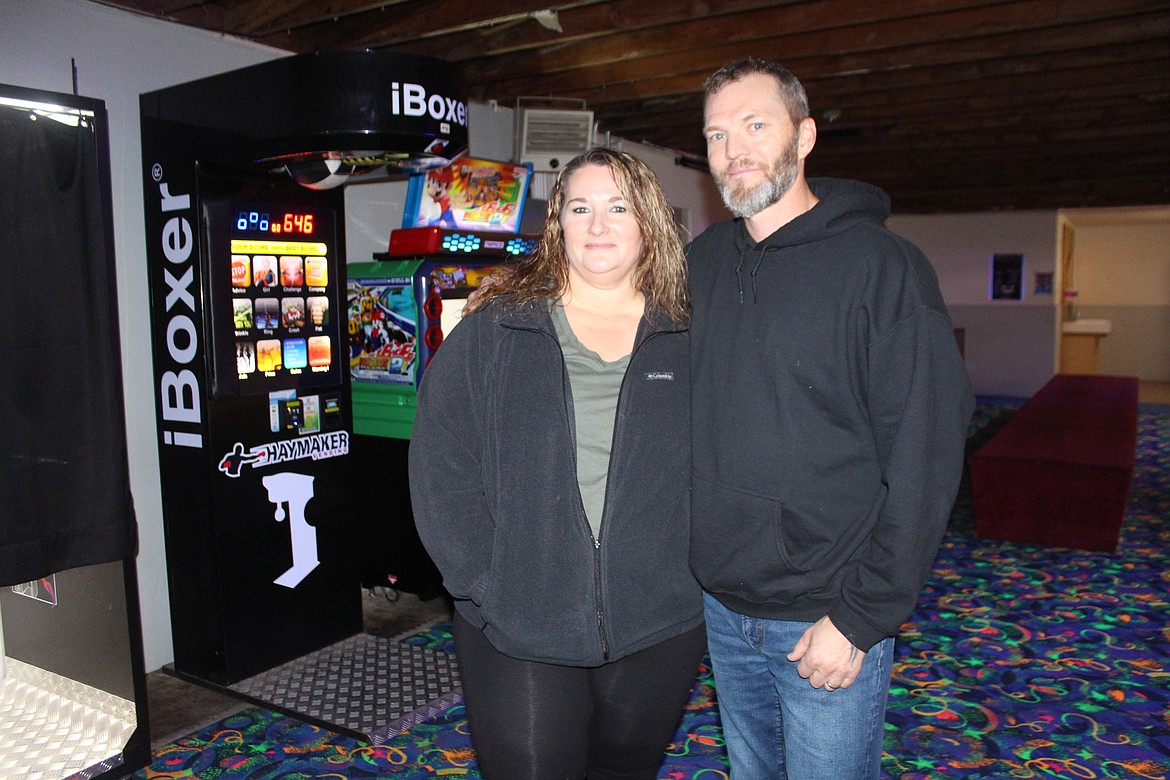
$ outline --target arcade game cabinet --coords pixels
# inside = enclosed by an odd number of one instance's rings
[[[349,507],[348,476],[352,416],[342,291],[345,287],[343,198],[340,187],[352,177],[403,175],[445,165],[467,145],[467,110],[447,64],[430,58],[366,51],[293,56],[145,94],[140,99],[159,450],[176,674],[226,686],[361,632],[361,593],[351,557],[364,544]]]
[[[417,402],[417,389],[429,361],[449,331],[458,324],[465,300],[496,267],[534,251],[538,237],[518,233],[531,172],[530,166],[462,158],[445,167],[411,177],[402,229],[392,231],[387,252],[375,254],[375,262],[349,264],[348,325],[354,423],[354,466],[362,482],[379,493],[408,496],[407,453]],[[419,540],[408,505],[387,514],[386,539],[363,569],[363,584],[369,588],[382,587],[416,593],[425,600],[442,593],[441,576]]]

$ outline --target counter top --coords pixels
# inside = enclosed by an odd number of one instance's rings
[[[1067,321],[1062,325],[1062,332],[1066,334],[1075,334],[1106,335],[1110,334],[1112,329],[1112,324],[1110,320],[1104,319],[1077,319],[1079,320]]]

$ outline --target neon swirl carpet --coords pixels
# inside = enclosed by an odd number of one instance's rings
[[[1160,406],[1139,415],[1138,460],[1119,552],[1110,554],[987,541],[973,538],[969,491],[962,490],[948,534],[916,610],[899,637],[886,729],[883,775],[894,780],[967,778],[971,780],[1141,778],[1170,780],[1170,410]],[[458,704],[376,748],[263,709],[249,708],[155,752],[150,766],[134,775],[135,779],[298,780],[305,778],[479,778],[462,705]],[[714,686],[705,658],[680,726],[658,776],[667,780],[727,780]],[[450,625],[440,624],[407,638],[405,642],[451,651]],[[986,403],[978,408],[971,432],[978,433],[1005,411]]]

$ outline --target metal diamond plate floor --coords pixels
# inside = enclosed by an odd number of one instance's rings
[[[57,780],[64,777],[81,778],[93,777],[122,763],[122,751],[136,728],[135,706],[133,702],[11,658],[6,658],[7,673],[0,681],[0,778],[28,780]]]
[[[380,744],[416,724],[436,714],[461,698],[459,673],[455,658],[449,654],[366,634],[360,634],[230,686],[231,690],[258,701],[267,702],[294,715],[301,715]]]

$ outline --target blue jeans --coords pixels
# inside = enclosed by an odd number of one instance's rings
[[[864,780],[879,778],[886,703],[889,691],[894,643],[892,636],[875,645],[866,655],[859,675],[851,687],[830,692],[815,688],[797,674],[797,665],[785,658],[810,624],[749,617],[728,609],[709,594],[704,594],[709,649],[712,660],[717,699],[733,780]]]

